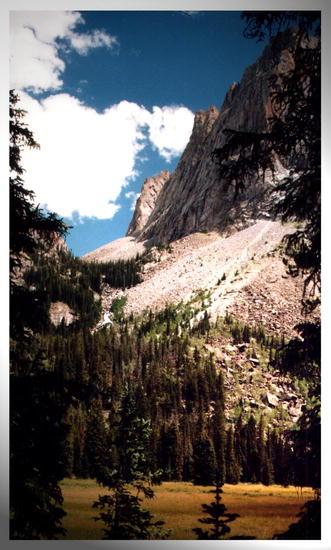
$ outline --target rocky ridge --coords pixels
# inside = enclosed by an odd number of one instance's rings
[[[127,236],[131,236],[138,237],[145,226],[151,213],[155,207],[156,201],[164,185],[168,180],[170,176],[170,171],[162,171],[160,174],[147,178],[143,184],[140,195],[137,200],[133,217],[127,231]]]
[[[272,73],[280,74],[286,71],[292,62],[289,46],[292,34],[288,33],[281,33],[265,49],[261,57],[246,70],[239,84],[235,83],[230,87],[220,110],[215,107],[196,113],[192,134],[188,144],[174,172],[165,182],[156,199],[155,206],[138,236],[139,241],[150,240],[154,242],[168,243],[194,232],[204,230],[216,230],[226,234],[247,227],[257,219],[269,218],[269,192],[274,184],[271,175],[249,182],[244,193],[234,200],[233,189],[225,190],[219,167],[213,154],[216,149],[224,144],[226,139],[224,130],[230,128],[239,131],[249,131],[262,132],[268,130],[268,118],[271,113],[269,85],[269,79]],[[288,172],[276,158],[277,165],[276,176],[281,178]],[[139,213],[134,214],[133,222]],[[278,64],[272,61],[278,58]]]
[[[88,261],[105,262],[110,261],[125,260],[133,258],[138,254],[142,254],[147,250],[144,242],[137,242],[135,238],[130,236],[127,236],[108,243],[82,256],[82,259]]]

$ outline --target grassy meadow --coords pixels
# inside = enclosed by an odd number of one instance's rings
[[[229,512],[239,513],[240,517],[230,524],[231,530],[230,536],[240,535],[253,536],[259,539],[271,539],[275,533],[279,533],[285,531],[291,522],[297,521],[296,516],[305,502],[313,497],[313,491],[308,488],[304,489],[300,495],[294,487],[285,488],[277,485],[265,486],[258,484],[251,484],[241,483],[237,485],[224,485],[223,501]],[[158,518],[165,521],[165,528],[171,529],[170,539],[182,540],[195,538],[192,528],[197,526],[204,527],[197,520],[202,517],[201,508],[202,503],[210,503],[214,495],[209,492],[211,487],[195,486],[188,482],[165,482],[160,486],[155,488],[155,499],[146,501],[144,505]],[[97,540],[103,538],[102,521],[96,521],[92,518],[98,514],[98,510],[92,508],[93,502],[106,491],[92,480],[72,479],[66,479],[61,483],[64,499],[64,508],[67,513],[62,525],[67,529],[67,539],[76,540]]]

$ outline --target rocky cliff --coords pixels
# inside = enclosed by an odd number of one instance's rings
[[[145,226],[151,213],[154,210],[157,198],[164,185],[168,180],[170,176],[170,171],[162,171],[159,175],[153,176],[146,179],[143,184],[140,195],[136,203],[134,214],[127,232],[127,236],[138,237],[142,230]]]
[[[268,217],[268,192],[272,185],[271,178],[251,183],[240,197],[234,200],[233,190],[224,191],[224,184],[219,167],[213,155],[214,150],[225,143],[225,128],[244,131],[267,131],[270,112],[269,78],[274,72],[281,74],[291,65],[292,59],[288,49],[291,41],[291,35],[284,33],[278,36],[265,49],[258,61],[246,70],[239,84],[235,83],[231,86],[219,111],[216,107],[211,107],[206,111],[197,112],[191,137],[174,173],[169,177],[160,176],[162,183],[154,190],[156,178],[144,188],[128,231],[128,235],[135,235],[140,241],[149,240],[166,243],[197,231],[206,230],[215,230],[227,233],[247,227],[257,219]],[[278,175],[282,176],[284,170],[279,162]]]

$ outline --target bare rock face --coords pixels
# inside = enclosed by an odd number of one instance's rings
[[[63,237],[56,233],[57,232],[53,232],[49,234],[47,239],[43,237],[36,235],[36,240],[38,241],[40,249],[40,253],[45,257],[54,259],[59,260],[61,253],[67,254],[69,251],[66,243]]]
[[[130,227],[128,234],[137,236],[140,241],[148,240],[166,243],[197,231],[216,230],[226,234],[242,229],[252,224],[256,219],[268,217],[268,192],[272,186],[271,178],[248,185],[246,191],[235,200],[232,188],[225,191],[219,167],[213,154],[216,148],[220,147],[225,143],[226,137],[223,131],[228,128],[241,131],[251,131],[262,132],[268,130],[268,118],[271,113],[270,101],[269,78],[274,73],[283,74],[293,61],[289,49],[292,38],[291,33],[284,33],[277,36],[265,49],[258,61],[246,70],[240,83],[231,86],[219,111],[214,107],[196,113],[194,126],[190,140],[173,174],[164,182],[157,196],[154,209],[147,208],[146,215],[142,216],[143,193]],[[279,162],[279,177],[285,171]],[[141,219],[138,232],[136,226],[138,219]],[[147,214],[150,214],[146,223]]]
[[[74,312],[66,303],[58,301],[59,302],[53,302],[50,304],[49,313],[50,319],[53,325],[58,326],[63,322],[67,326],[74,322],[78,317]]]
[[[141,191],[141,193],[137,201],[133,217],[131,221],[126,235],[136,237],[141,233],[147,222],[151,213],[154,209],[158,196],[164,185],[168,180],[170,176],[170,172],[166,171],[162,171],[160,174],[147,178],[144,182]]]
[[[34,231],[33,237],[38,245],[38,253],[44,257],[51,258],[56,260],[59,259],[61,253],[68,253],[68,248],[64,239],[56,232],[51,232],[46,239]],[[12,261],[18,261],[18,264],[13,266],[10,275],[10,280],[14,285],[25,286],[24,275],[35,265],[32,259],[26,252],[22,252],[18,255],[11,254]]]

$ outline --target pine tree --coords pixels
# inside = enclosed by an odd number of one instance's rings
[[[274,483],[274,468],[273,464],[274,462],[274,455],[271,435],[269,427],[267,432],[266,449],[266,463],[262,481],[264,483],[267,485]]]
[[[213,444],[209,437],[204,432],[193,445],[193,483],[196,485],[212,485],[215,481],[217,469],[217,463]]]
[[[240,477],[240,470],[239,465],[236,458],[234,444],[234,435],[233,428],[231,425],[227,433],[226,455],[226,482],[232,484],[238,484]]]
[[[265,416],[261,415],[258,431],[258,438],[257,445],[259,458],[260,480],[264,485],[270,485],[272,482],[272,467],[269,456],[267,450],[265,440],[265,424],[264,417]]]
[[[215,494],[215,499],[209,504],[202,504],[202,511],[209,516],[198,520],[199,522],[211,527],[211,530],[204,530],[200,528],[196,528],[192,529],[199,540],[220,540],[230,533],[230,528],[228,524],[236,519],[240,515],[236,513],[228,513],[225,505],[221,502],[222,498],[221,495],[223,492],[220,482],[216,480],[215,489],[210,491],[210,492]]]
[[[227,142],[214,152],[220,164],[220,172],[228,187],[234,183],[236,196],[268,171],[275,177],[275,160],[280,160],[288,169],[288,175],[273,186],[274,204],[274,214],[280,216],[283,222],[296,221],[300,223],[295,232],[286,236],[284,240],[286,261],[290,273],[295,276],[301,274],[305,277],[304,294],[304,304],[307,310],[314,309],[319,302],[320,283],[321,215],[321,68],[320,11],[261,11],[244,12],[243,16],[246,20],[245,36],[259,40],[268,35],[276,40],[279,31],[286,31],[290,38],[288,49],[291,56],[291,65],[286,72],[279,74],[275,73],[270,80],[270,104],[272,113],[268,120],[268,127],[266,131],[239,131],[232,129],[226,129]],[[236,162],[232,161],[235,154]],[[277,57],[273,62],[278,63]]]
[[[290,525],[286,532],[279,534],[277,534],[272,538],[282,540],[321,540],[321,500],[318,494],[315,499],[306,502],[298,515],[299,517],[299,521]]]
[[[240,474],[240,478],[242,477],[245,482],[247,478],[247,449],[246,432],[244,429],[242,419],[242,415],[241,413],[235,425],[234,436],[234,440],[235,454],[239,469]]]
[[[85,452],[89,467],[89,473],[91,478],[101,479],[105,468],[109,467],[110,457],[109,449],[107,449],[107,434],[101,404],[99,400],[94,400],[91,405],[89,413],[87,417],[87,422],[85,440]]]
[[[35,369],[34,375],[12,377],[11,383],[11,420],[10,433],[11,441],[10,464],[10,538],[19,540],[56,539],[60,535],[64,535],[65,531],[61,525],[62,519],[65,515],[62,506],[63,500],[59,482],[63,478],[65,471],[64,452],[65,428],[62,417],[62,409],[59,405],[54,394],[53,382],[48,374],[40,372],[40,365],[32,362],[31,369]]]
[[[137,495],[132,494],[126,486],[122,482],[117,482],[113,489],[113,494],[101,496],[98,501],[93,504],[93,508],[100,508],[100,515],[94,519],[103,521],[105,525],[103,538],[107,540],[137,540],[164,539],[169,536],[169,532],[162,529],[164,523],[162,520],[154,521],[151,513],[147,510],[141,507],[142,501],[140,494],[141,491],[146,498],[153,498],[153,491],[145,486],[140,487],[138,484],[133,483],[133,489],[137,489]]]
[[[23,147],[35,148],[39,146],[24,121],[25,112],[18,107],[19,98],[15,92],[11,90],[10,95],[10,253],[11,328],[10,439],[10,537],[14,539],[52,539],[64,534],[61,522],[64,515],[62,508],[62,496],[59,482],[62,478],[65,470],[63,457],[65,430],[63,423],[63,388],[58,389],[52,366],[43,360],[42,355],[43,351],[38,333],[48,325],[42,322],[45,318],[45,297],[42,292],[32,291],[26,286],[18,284],[16,270],[22,266],[22,257],[30,256],[41,248],[41,242],[47,247],[53,242],[54,236],[65,234],[66,225],[53,214],[45,215],[34,203],[34,194],[24,187],[23,177],[24,169],[21,163],[21,151]]]
[[[248,481],[255,483],[260,480],[260,476],[261,474],[259,466],[260,466],[259,455],[257,444],[257,436],[256,423],[255,418],[251,415],[248,421],[246,430],[247,436],[247,463],[248,477]]]
[[[100,515],[94,519],[103,521],[105,525],[104,531],[106,539],[127,540],[125,539],[144,540],[154,538],[166,538],[168,534],[162,530],[163,521],[153,521],[153,516],[146,510],[141,507],[142,500],[140,494],[147,498],[153,498],[154,494],[150,484],[159,482],[159,473],[151,471],[148,462],[147,446],[151,435],[151,429],[149,420],[139,417],[138,412],[137,394],[129,384],[125,389],[122,399],[118,424],[115,428],[115,439],[117,446],[118,458],[115,469],[113,464],[109,467],[104,468],[98,479],[99,483],[111,490],[112,494],[99,496],[98,501],[94,502],[93,507],[100,509]],[[127,487],[127,483],[131,484],[132,490],[137,491],[134,496]]]
[[[10,246],[11,268],[21,265],[21,253],[31,254],[37,250],[40,244],[36,238],[36,234],[40,235],[49,245],[56,234],[60,235],[66,232],[67,227],[53,212],[45,216],[39,207],[34,205],[34,194],[25,188],[23,178],[24,169],[21,163],[21,153],[23,146],[32,149],[40,148],[32,133],[24,122],[26,112],[18,106],[20,97],[11,89],[10,94],[9,116],[10,122],[10,178]],[[10,283],[14,284],[13,278]]]
[[[224,390],[222,373],[219,373],[217,384],[217,397],[215,401],[213,415],[212,419],[213,435],[218,474],[218,477],[222,486],[225,482],[226,470],[226,435],[225,426],[224,403]]]

